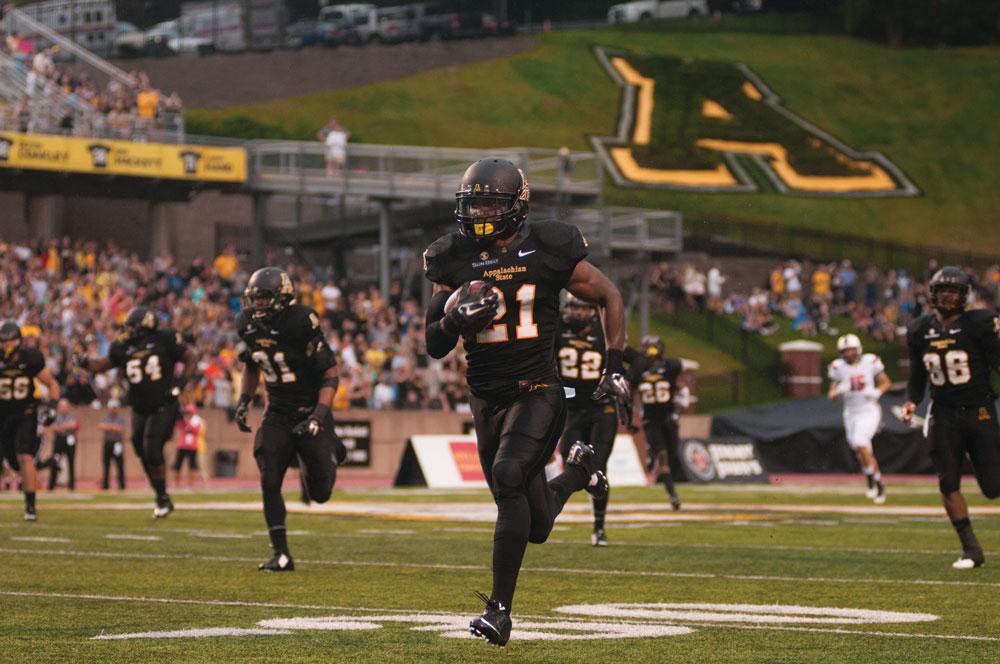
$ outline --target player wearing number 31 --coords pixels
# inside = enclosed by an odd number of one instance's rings
[[[240,339],[237,351],[245,370],[235,422],[243,432],[251,431],[248,421],[249,406],[263,374],[269,404],[254,440],[254,456],[260,471],[264,513],[274,553],[272,558],[258,567],[260,571],[276,572],[293,571],[294,564],[288,548],[285,523],[286,510],[281,491],[284,474],[297,455],[310,500],[321,504],[329,500],[336,478],[337,464],[343,462],[347,452],[334,431],[331,407],[338,384],[338,372],[333,352],[323,337],[318,316],[310,307],[294,303],[295,291],[289,275],[278,267],[264,267],[251,275],[244,293],[243,311],[235,322]]]
[[[155,518],[164,518],[173,511],[173,505],[166,490],[166,465],[162,449],[172,436],[179,411],[178,399],[196,366],[193,355],[178,333],[170,329],[161,329],[156,314],[147,307],[139,306],[129,311],[123,325],[123,331],[112,344],[107,357],[95,358],[78,355],[76,359],[78,366],[93,372],[102,372],[114,368],[123,370],[128,389],[128,399],[132,409],[132,443],[156,495]],[[182,373],[177,373],[178,365],[183,365]]]
[[[463,337],[468,363],[467,379],[481,465],[499,510],[494,535],[492,596],[482,595],[487,610],[470,624],[470,631],[497,645],[505,645],[511,632],[510,607],[527,542],[542,543],[548,538],[555,519],[572,493],[585,488],[596,498],[607,492],[607,479],[595,467],[595,451],[585,443],[574,444],[566,456],[566,471],[548,483],[544,471],[563,430],[566,414],[565,398],[556,365],[555,344],[559,328],[559,296],[562,288],[602,309],[608,351],[603,375],[592,397],[597,401],[609,396],[621,406],[622,419],[627,422],[630,390],[622,368],[625,343],[624,309],[620,292],[601,272],[585,260],[588,245],[577,227],[559,222],[526,223],[530,194],[523,173],[509,161],[491,158],[478,161],[467,168],[456,196],[455,216],[459,229],[434,241],[423,254],[426,277],[436,284],[427,314],[426,338],[428,354],[439,359],[449,353]]]
[[[925,432],[929,442],[944,507],[958,534],[964,553],[953,565],[957,570],[981,566],[985,561],[983,551],[972,529],[966,502],[960,491],[961,472],[966,454],[970,458],[980,488],[985,496],[992,499],[1000,497],[1000,433],[994,401],[996,397],[991,386],[991,371],[1000,371],[1000,322],[994,312],[983,310],[966,310],[971,280],[960,268],[948,266],[934,274],[929,284],[933,311],[913,321],[907,331],[911,371],[902,417],[904,422],[909,423],[929,381],[931,401],[925,421]]]

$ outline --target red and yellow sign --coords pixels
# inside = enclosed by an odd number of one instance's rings
[[[485,483],[485,476],[481,466],[477,449],[477,444],[474,442],[465,442],[453,441],[449,443],[450,449],[461,478],[463,482],[480,481]]]
[[[121,140],[0,132],[0,167],[21,169],[152,178],[245,183],[247,176],[247,159],[245,149],[151,143],[143,143]]]

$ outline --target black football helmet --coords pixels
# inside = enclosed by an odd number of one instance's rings
[[[2,344],[4,355],[11,355],[19,348],[22,338],[21,328],[16,322],[10,321],[4,321],[0,327],[0,344]]]
[[[570,293],[567,296],[562,309],[562,319],[565,326],[575,332],[579,332],[587,327],[597,314],[598,310],[596,305],[585,301]]]
[[[956,314],[964,310],[971,290],[971,281],[969,277],[959,266],[945,266],[938,270],[930,279],[929,286],[932,306],[942,314],[946,316]],[[940,299],[941,291],[946,288],[958,290],[958,297],[957,304],[947,305]]]
[[[295,292],[291,279],[285,271],[277,267],[264,267],[254,272],[249,279],[243,295],[243,306],[253,320],[263,320],[271,318],[279,313],[294,302]]]
[[[455,218],[459,225],[461,233],[483,244],[489,244],[496,240],[509,238],[518,232],[528,213],[530,193],[527,182],[522,171],[509,161],[497,158],[485,158],[474,163],[465,171],[456,198]]]
[[[124,332],[125,337],[129,339],[140,339],[156,330],[158,325],[158,318],[154,312],[147,307],[143,306],[136,306],[129,311],[123,324]]]
[[[641,341],[641,349],[644,354],[653,358],[660,358],[664,356],[665,352],[664,342],[657,335],[645,335]]]

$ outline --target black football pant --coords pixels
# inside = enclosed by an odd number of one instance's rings
[[[594,469],[607,474],[607,465],[612,449],[618,426],[617,414],[613,404],[602,402],[592,402],[585,407],[568,409],[567,420],[560,444],[560,453],[564,462],[572,445],[578,441],[586,443],[593,447],[597,455]],[[603,528],[609,498],[609,494],[600,499],[592,498],[595,529]]]
[[[285,473],[298,455],[300,472],[310,499],[318,503],[325,503],[330,497],[336,480],[337,462],[335,455],[342,445],[336,435],[332,415],[328,416],[317,436],[296,436],[291,432],[301,419],[283,415],[268,410],[255,436],[254,454],[260,473],[265,518],[276,553],[288,553],[285,541],[285,522],[287,513],[281,489]]]
[[[981,491],[989,499],[1000,497],[1000,430],[998,426],[996,409],[993,403],[980,406],[955,406],[933,401],[930,410],[927,425],[927,437],[930,444],[932,460],[939,479],[940,492],[946,495],[959,490],[963,463],[967,453],[971,462]]]
[[[20,464],[16,455],[36,455],[42,442],[37,433],[37,415],[33,408],[28,411],[0,416],[0,448],[4,457],[14,471],[20,471]]]
[[[110,484],[110,467],[113,462],[117,468],[119,489],[125,489],[124,458],[122,442],[114,440],[105,440],[103,445],[102,464],[103,471],[101,489],[108,489]]]
[[[54,490],[57,484],[62,458],[66,459],[68,475],[68,489],[71,491],[75,490],[75,460],[76,444],[70,445],[67,438],[63,436],[56,436],[54,440],[53,451],[53,456],[44,463],[49,469],[49,477],[48,490]]]
[[[491,402],[472,395],[470,401],[476,431],[478,452],[482,468],[498,509],[494,538],[492,598],[510,607],[527,543],[544,543],[549,536],[555,520],[572,493],[585,487],[589,481],[589,472],[578,466],[570,466],[559,476],[548,482],[543,469],[555,450],[565,422],[565,400],[562,386],[558,382],[533,384],[511,397],[499,402]]]
[[[166,472],[166,463],[163,452],[165,446],[172,436],[178,416],[179,408],[177,400],[172,400],[150,413],[132,412],[132,442],[134,451],[142,463],[143,468],[160,502],[164,501],[167,497],[165,476]]]

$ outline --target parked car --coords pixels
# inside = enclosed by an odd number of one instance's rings
[[[205,38],[183,35],[180,29],[179,19],[172,19],[155,25],[145,33],[145,50],[148,54],[159,56],[174,54],[204,54],[214,52],[215,48],[212,40]]]
[[[345,4],[331,5],[321,8],[319,16],[319,20],[335,25],[342,34],[340,38],[340,43],[355,46],[368,43],[376,38],[377,28],[377,12],[375,6],[371,4],[354,3],[356,4]]]
[[[707,0],[642,0],[634,2],[630,2],[613,5],[607,13],[609,23],[617,24],[666,19],[704,17],[709,14],[708,4]]]
[[[115,28],[115,44],[116,52],[119,57],[136,57],[142,55],[145,49],[145,35],[138,27],[131,23],[123,21],[117,21]]]
[[[421,38],[421,28],[414,7],[407,5],[402,6],[388,7],[377,9],[377,26],[374,38],[383,43],[398,43],[415,40]]]
[[[303,19],[287,26],[285,33],[285,46],[291,48],[300,48],[318,45],[333,47],[338,46],[344,42],[345,31],[336,23],[314,19]]]
[[[493,15],[478,11],[464,11],[461,6],[453,3],[449,6],[439,2],[415,3],[409,5],[413,10],[419,25],[419,38],[424,41],[437,38],[447,40],[452,39],[479,38],[514,33],[515,29],[512,23],[501,25]],[[448,10],[455,7],[455,11]]]

